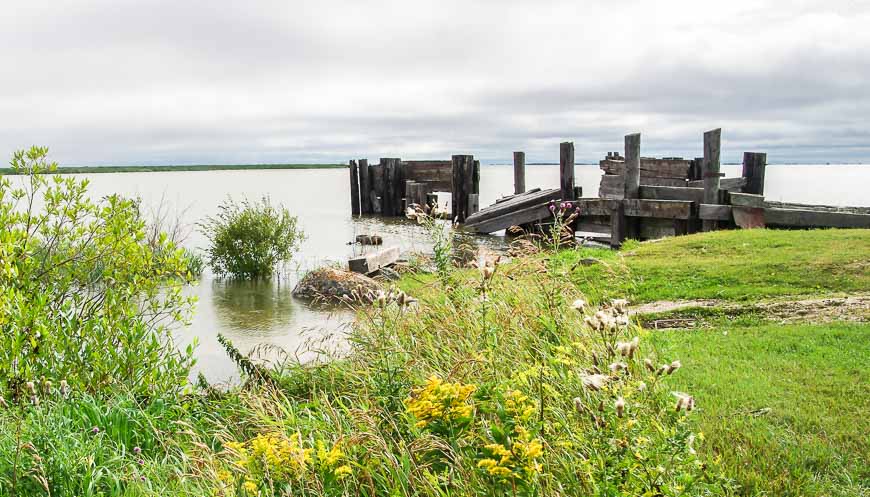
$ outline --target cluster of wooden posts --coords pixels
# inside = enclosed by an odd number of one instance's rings
[[[451,192],[450,214],[461,223],[479,209],[480,163],[470,155],[454,155],[451,160],[406,161],[396,158],[381,158],[378,164],[369,165],[367,159],[351,160],[349,166],[352,215],[377,214],[387,217],[404,216],[407,208],[416,206],[428,210],[437,209],[437,192]]]
[[[432,191],[449,191],[453,194],[452,214],[466,229],[489,234],[515,226],[530,229],[553,223],[552,204],[570,204],[570,209],[578,214],[571,228],[618,247],[628,238],[644,240],[733,227],[748,228],[762,227],[803,228],[828,227],[851,228],[870,228],[870,208],[812,205],[766,201],[764,197],[766,153],[744,152],[742,177],[726,178],[720,171],[721,129],[714,129],[703,134],[703,157],[692,159],[669,157],[659,159],[641,157],[641,134],[625,135],[625,153],[611,152],[599,163],[603,172],[597,198],[583,198],[581,189],[574,185],[574,145],[570,142],[560,143],[560,188],[525,190],[525,153],[514,152],[514,195],[498,199],[495,204],[478,210],[479,166],[472,156],[456,155],[449,161],[403,161],[383,158],[379,166],[368,166],[365,160],[351,161],[351,189],[354,214],[380,213],[384,215],[402,215],[402,205],[430,203],[425,198]]]

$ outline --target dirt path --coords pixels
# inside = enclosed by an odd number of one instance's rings
[[[764,318],[785,323],[805,322],[822,323],[837,321],[856,322],[870,322],[870,294],[857,294],[848,296],[790,300],[780,299],[749,304],[740,304],[722,300],[696,300],[658,301],[631,307],[631,313],[641,316],[657,313],[672,313],[668,317],[659,319],[652,316],[648,319],[640,318],[650,328],[689,328],[698,326],[702,319],[697,317],[697,313],[690,312],[699,308],[717,309],[726,315],[757,314]],[[684,317],[680,311],[686,311]]]

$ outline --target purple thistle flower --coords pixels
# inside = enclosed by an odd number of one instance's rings
[[[548,208],[549,208],[550,212],[555,212],[555,205],[551,204]]]
[[[143,475],[140,477],[140,479],[143,483],[144,482],[148,479]]]
[[[95,426],[91,429],[91,433],[95,435],[99,433],[100,432],[100,428]]]
[[[566,205],[563,201],[559,206],[560,210],[564,210],[566,207]]]
[[[566,202],[565,204],[565,208],[567,209],[571,209],[573,206],[572,202]]]
[[[145,464],[143,463],[146,462],[142,459],[139,459],[137,462],[140,466]]]
[[[137,455],[141,453],[141,448],[137,446],[136,445],[133,449],[133,453]]]

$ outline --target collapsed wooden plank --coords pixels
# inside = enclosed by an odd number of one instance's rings
[[[353,258],[348,261],[349,270],[358,273],[368,274],[376,271],[387,265],[394,264],[399,259],[400,251],[399,247],[389,247],[376,252]]]
[[[699,204],[699,218],[703,220],[709,220],[730,221],[732,217],[732,209],[730,205],[706,204]]]
[[[553,200],[557,200],[561,198],[561,194],[559,189],[550,189],[513,196],[511,199],[491,205],[468,217],[464,223],[468,226],[474,225],[486,220],[506,215],[515,210],[520,210],[524,208]]]
[[[693,202],[689,201],[671,200],[654,200],[632,199],[627,199],[622,201],[625,208],[625,215],[631,217],[646,217],[670,219],[689,219],[691,216]]]
[[[773,208],[767,207],[765,211],[764,219],[767,225],[806,228],[826,227],[839,228],[870,228],[870,214],[864,214],[803,209],[791,209]]]
[[[499,216],[483,220],[472,224],[466,223],[465,228],[482,233],[491,233],[515,226],[547,220],[552,218],[552,214],[549,209],[549,201],[509,211]]]
[[[620,202],[619,200],[603,199],[579,199],[573,202],[580,216],[610,216],[612,212]]]
[[[542,191],[540,188],[534,188],[524,192],[512,195],[508,195],[500,198],[495,201],[496,204],[526,196]]]
[[[823,205],[817,205],[775,201],[765,201],[764,206],[768,208],[796,209],[801,210],[826,211],[831,212],[861,214],[870,214],[870,207],[841,206]]]

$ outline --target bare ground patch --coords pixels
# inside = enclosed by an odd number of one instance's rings
[[[653,302],[633,307],[630,311],[639,317],[644,326],[654,329],[669,328],[691,328],[699,326],[714,312],[723,316],[755,315],[763,319],[787,323],[870,322],[870,293],[857,295],[791,300],[780,299],[744,305],[718,300],[686,300]]]

